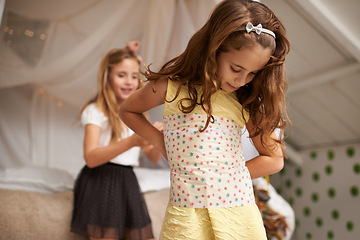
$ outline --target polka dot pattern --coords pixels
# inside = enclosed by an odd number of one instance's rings
[[[353,144],[341,146],[327,147],[301,152],[304,161],[302,165],[297,165],[290,163],[286,163],[282,174],[276,174],[271,176],[271,182],[276,189],[281,189],[281,194],[291,205],[295,212],[295,233],[292,237],[291,240],[316,239],[358,239],[360,235],[360,226],[359,222],[360,210],[359,206],[360,194],[360,152],[360,144]]]
[[[242,152],[241,137],[241,128],[234,121],[221,117],[214,117],[214,123],[211,123],[203,133],[198,130],[205,125],[207,115],[203,114],[191,113],[193,114],[177,114],[164,117],[164,136],[170,169],[171,184],[170,195],[170,204],[180,207],[205,208],[218,207],[234,207],[255,204],[252,183]]]

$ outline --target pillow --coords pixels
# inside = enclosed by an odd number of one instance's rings
[[[44,193],[57,193],[72,190],[73,188],[75,179],[71,174],[63,170],[45,167],[35,166],[28,166],[20,168],[12,168],[4,169],[0,170],[0,188],[15,190],[21,190]]]
[[[270,184],[268,185],[266,180],[264,179],[266,178],[259,177],[261,178],[253,179],[253,184],[259,189],[264,189],[269,191],[270,200],[266,204],[270,207],[275,211],[279,213],[285,217],[287,224],[288,222],[289,228],[285,231],[287,232],[286,236],[283,236],[283,240],[290,240],[294,232],[295,226],[295,214],[294,210],[288,202],[279,194],[277,192],[274,187]],[[274,237],[274,238],[270,239],[273,240],[278,239]]]
[[[158,191],[164,189],[170,188],[170,173],[169,169],[157,169],[143,168],[135,167],[134,171],[136,175],[141,189],[143,193],[151,191]]]

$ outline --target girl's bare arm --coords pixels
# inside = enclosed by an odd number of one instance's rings
[[[166,158],[166,154],[164,142],[163,133],[151,124],[145,117],[143,113],[151,109],[164,103],[167,87],[167,79],[163,79],[155,82],[152,81],[147,83],[143,88],[139,89],[126,99],[124,103],[121,105],[119,113],[121,117],[125,124],[135,132],[145,139],[151,144],[155,146],[162,154]]]
[[[252,138],[253,143],[260,155],[246,162],[246,165],[249,170],[252,179],[269,175],[279,172],[283,167],[284,163],[283,154],[279,143],[274,143],[269,138],[266,143],[271,145],[272,152],[261,144],[260,135]],[[255,127],[250,119],[246,125],[246,126],[249,133],[251,133]],[[276,139],[275,132],[270,136]]]
[[[118,142],[115,142],[103,147],[99,147],[99,142],[101,130],[99,126],[92,124],[88,124],[85,126],[84,145],[84,158],[88,167],[93,168],[105,164],[118,155],[130,149],[135,146],[143,147],[146,143],[141,137],[135,134]]]
[[[146,156],[149,161],[153,163],[157,163],[161,160],[162,154],[159,150],[158,148],[146,141],[147,143],[147,145],[142,148],[142,150]],[[160,131],[163,132],[163,124],[160,122],[156,121],[153,125],[155,127]]]

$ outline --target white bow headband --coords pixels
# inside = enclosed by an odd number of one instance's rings
[[[264,28],[263,29],[261,24],[259,24],[256,26],[255,26],[250,22],[248,22],[245,28],[245,31],[246,29],[247,33],[249,33],[253,31],[257,33],[259,36],[261,32],[262,33],[266,33],[274,37],[275,38],[276,38],[275,33],[270,30]]]

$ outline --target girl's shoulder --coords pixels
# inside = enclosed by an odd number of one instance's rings
[[[169,79],[167,78],[162,78],[154,82],[155,85],[157,89],[161,89],[162,91],[166,91],[169,85]]]
[[[184,97],[188,98],[188,88],[187,84],[180,81],[173,80],[172,78],[168,78],[166,82],[167,82],[167,90],[166,94],[167,98],[165,99],[169,100],[168,98],[174,99],[173,98],[177,95],[180,99]]]
[[[90,103],[86,106],[82,112],[82,115],[87,115],[93,113],[99,114],[103,114],[102,111],[100,111],[96,105],[96,104],[97,103],[94,102]]]
[[[177,82],[171,79],[172,78],[167,78],[165,82],[166,82],[167,92],[168,93],[172,94],[174,92],[175,94],[179,86],[179,82]]]
[[[86,106],[81,115],[81,121],[84,126],[87,124],[92,124],[100,126],[102,126],[107,123],[108,119],[102,111],[100,111],[96,105],[96,103],[91,103],[87,106]]]

